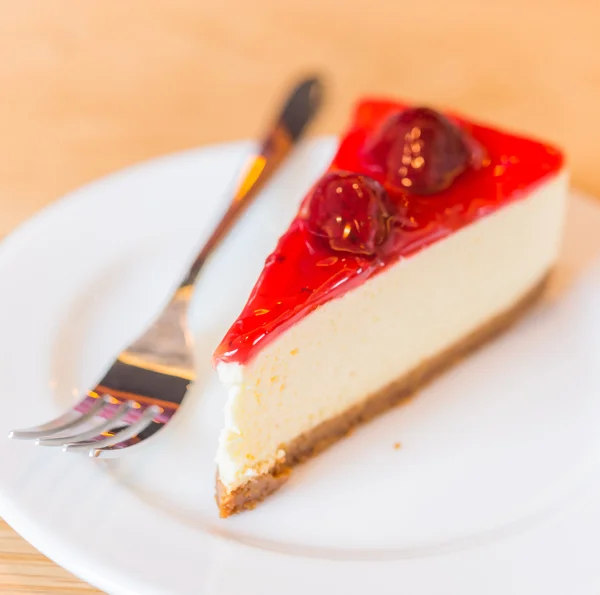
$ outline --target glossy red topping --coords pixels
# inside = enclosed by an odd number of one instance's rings
[[[325,177],[318,182],[302,203],[298,216],[280,239],[275,250],[269,257],[244,309],[215,352],[214,362],[232,362],[245,363],[273,338],[319,306],[342,295],[400,258],[404,258],[507,204],[524,196],[536,185],[561,169],[563,158],[559,151],[546,144],[454,118],[450,125],[456,127],[468,147],[469,163],[464,167],[464,152],[456,137],[437,138],[439,128],[432,132],[436,146],[427,147],[429,131],[419,128],[423,144],[420,150],[428,169],[423,175],[412,161],[416,157],[411,152],[411,192],[388,171],[388,163],[395,167],[397,161],[378,148],[377,139],[388,138],[384,122],[403,120],[397,114],[405,109],[404,105],[388,101],[364,101],[358,105],[352,125],[344,137]],[[444,190],[423,195],[414,193],[417,187],[428,189],[444,184]],[[451,146],[461,158],[444,156],[443,146]],[[355,187],[351,173],[355,174],[362,198]],[[377,182],[385,188],[387,195],[378,190]],[[441,159],[442,166],[428,167]],[[356,222],[351,215],[356,208]]]
[[[309,232],[308,241],[316,244],[317,251],[328,245],[333,251],[372,256],[384,253],[389,237],[389,221],[395,209],[384,187],[372,178],[351,172],[335,171],[326,174],[315,184],[304,203],[299,215],[305,229]]]
[[[428,108],[418,107],[395,112],[386,118],[383,123],[366,141],[362,153],[364,161],[370,172],[383,174],[387,183],[397,190],[412,194],[430,194],[439,192],[449,187],[455,178],[469,167],[481,168],[484,157],[484,149],[466,131],[440,113]]]

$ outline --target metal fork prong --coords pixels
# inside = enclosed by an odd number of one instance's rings
[[[112,429],[134,408],[135,404],[133,401],[126,401],[119,406],[111,417],[106,421],[86,431],[76,434],[65,435],[49,438],[40,438],[36,439],[35,444],[39,446],[52,446],[50,447],[62,446],[71,443],[89,440]]]
[[[144,432],[132,437],[133,438],[108,447],[92,449],[88,455],[93,458],[102,459],[114,459],[122,457],[122,451],[125,449],[130,447],[135,444],[137,453],[139,452],[140,446],[144,444],[147,445],[152,441],[146,441],[148,437],[152,436],[155,432],[154,432],[147,437]],[[157,430],[164,426],[164,424],[157,424]]]
[[[162,410],[159,406],[152,405],[143,412],[137,421],[110,436],[96,441],[78,442],[64,445],[62,449],[66,452],[75,452],[90,451],[90,456],[97,449],[112,445],[129,439],[145,429]]]
[[[17,439],[30,440],[47,437],[54,436],[59,433],[76,428],[93,418],[107,403],[110,397],[106,395],[97,398],[96,400],[87,412],[73,417],[74,411],[71,410],[64,414],[45,424],[39,426],[21,430],[14,430],[8,433],[8,437],[12,439]]]

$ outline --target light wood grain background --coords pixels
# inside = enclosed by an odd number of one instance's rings
[[[251,0],[53,0],[0,0],[0,235],[5,234],[44,205],[93,178],[148,157],[202,144],[254,135],[271,100],[299,72],[316,69],[329,75],[332,101],[314,132],[339,131],[355,98],[364,93],[384,93],[456,108],[472,115],[545,137],[567,147],[576,186],[600,196],[598,145],[600,141],[600,4],[594,0],[502,0],[496,3],[479,0]],[[97,593],[38,554],[0,521],[0,593],[69,595]]]

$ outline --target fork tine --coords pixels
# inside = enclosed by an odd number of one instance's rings
[[[111,430],[134,408],[135,403],[129,400],[121,404],[107,421],[88,430],[77,434],[71,434],[67,436],[62,436],[47,438],[38,438],[34,443],[39,446],[52,446],[50,447],[62,446],[71,443],[89,440],[95,437]]]
[[[109,398],[105,395],[97,398],[89,410],[85,413],[77,415],[75,411],[71,410],[49,422],[39,426],[21,430],[14,430],[8,433],[8,437],[14,439],[31,440],[55,435],[61,432],[75,428],[93,418],[107,403]]]
[[[97,448],[90,451],[89,456],[95,458],[106,459],[117,458],[121,456],[123,450],[134,445],[137,447],[142,443],[152,436],[164,426],[165,422],[156,421],[156,417],[146,428],[134,436],[128,439],[113,445],[101,448]]]
[[[163,409],[155,405],[151,405],[142,413],[137,421],[110,436],[97,440],[93,440],[82,442],[76,442],[63,445],[63,452],[73,452],[90,451],[90,456],[97,449],[113,445],[131,438],[143,430],[152,423],[153,418],[159,414]]]

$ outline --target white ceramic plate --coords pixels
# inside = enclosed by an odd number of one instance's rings
[[[283,489],[257,510],[225,520],[218,519],[213,499],[214,455],[224,397],[209,364],[210,353],[242,305],[266,256],[294,212],[303,193],[334,151],[334,139],[319,139],[304,146],[277,177],[207,269],[198,286],[191,318],[197,341],[198,382],[177,417],[145,450],[133,451],[120,461],[99,462],[0,438],[0,514],[41,551],[86,580],[115,595],[278,595],[337,592],[347,595],[382,594],[593,594],[600,588],[597,554],[600,548],[600,206],[578,195],[571,198],[564,253],[550,294],[518,327],[444,376],[408,404],[382,417],[297,471]],[[241,142],[179,154],[128,169],[82,189],[44,211],[12,235],[0,248],[0,432],[41,422],[57,414],[87,388],[124,343],[141,329],[173,284],[224,205],[230,179],[252,146]]]

